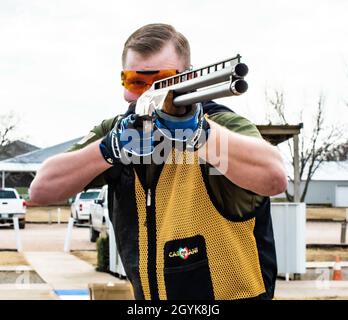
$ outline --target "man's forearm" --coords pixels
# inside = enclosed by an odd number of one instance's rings
[[[287,180],[282,158],[278,150],[267,142],[261,139],[246,136],[233,132],[222,126],[208,119],[211,128],[211,132],[207,142],[207,152],[204,156],[206,161],[215,167],[220,171],[224,170],[223,174],[230,180],[237,185],[261,195],[269,196],[281,193],[287,188]]]
[[[99,140],[80,150],[60,154],[51,158],[47,159],[37,173],[30,187],[30,199],[37,204],[47,204],[58,201],[64,200],[79,192],[91,181],[98,175],[111,167],[103,158],[99,150],[99,146],[100,140]]]

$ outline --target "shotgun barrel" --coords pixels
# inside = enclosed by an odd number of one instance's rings
[[[242,79],[238,79],[231,83],[229,82],[202,90],[197,91],[177,96],[173,99],[173,103],[175,107],[186,106],[192,104],[230,96],[236,95],[240,95],[247,91],[248,85],[246,81]]]
[[[237,54],[237,56],[226,60],[197,69],[188,71],[175,76],[160,80],[154,83],[152,89],[155,90],[166,89],[172,90],[174,95],[173,104],[178,107],[188,105],[199,102],[203,102],[214,99],[236,95],[240,95],[246,92],[248,88],[248,85],[244,78],[248,73],[248,68],[246,64],[240,62],[241,56]]]

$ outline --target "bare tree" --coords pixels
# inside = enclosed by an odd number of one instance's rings
[[[11,142],[13,138],[13,134],[15,131],[19,121],[16,115],[12,112],[6,114],[0,115],[0,153],[4,151],[5,147]]]
[[[329,153],[327,160],[330,161],[344,161],[348,160],[348,140],[340,144],[335,148],[332,151],[330,155]]]
[[[304,182],[304,187],[302,191],[300,201],[303,202],[307,193],[309,184],[314,174],[324,161],[332,159],[332,156],[341,145],[340,140],[343,136],[343,129],[336,125],[328,126],[325,124],[324,109],[325,100],[323,95],[320,95],[317,104],[313,118],[314,122],[312,128],[304,126],[304,132],[301,133],[300,138],[299,166],[300,180]],[[269,122],[272,123],[271,115],[275,116],[276,120],[282,124],[288,124],[285,111],[284,92],[275,89],[273,96],[271,97],[266,93],[266,100],[273,110],[270,114]],[[293,145],[288,139],[287,142],[288,150],[291,157],[290,163],[294,166],[294,158]],[[294,196],[287,190],[285,191],[288,201],[294,201]],[[294,183],[293,178],[289,176],[289,180]],[[300,112],[300,117],[302,118],[303,109]],[[307,137],[306,133],[310,130],[310,133]]]

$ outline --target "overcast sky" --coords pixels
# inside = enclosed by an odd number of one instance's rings
[[[197,67],[227,58],[240,53],[251,71],[246,79],[249,84],[249,91],[241,97],[232,97],[221,101],[234,110],[258,124],[265,123],[266,106],[264,90],[280,89],[284,91],[290,119],[295,125],[299,120],[296,115],[301,106],[305,108],[305,124],[309,122],[320,93],[326,96],[326,115],[331,122],[347,122],[348,108],[344,104],[348,99],[348,0],[304,0],[300,1],[264,0],[225,0],[127,1],[105,0],[0,0],[0,115],[12,111],[21,119],[17,135],[40,147],[49,146],[84,135],[103,120],[124,111],[127,105],[123,100],[119,76],[121,68],[121,54],[124,42],[133,31],[147,23],[162,22],[172,24],[190,40],[193,66]]]

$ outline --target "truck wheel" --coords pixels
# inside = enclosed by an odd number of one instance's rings
[[[82,224],[83,222],[83,220],[79,219],[78,211],[77,213],[76,211],[76,216],[75,223],[78,224]]]
[[[93,228],[92,221],[90,217],[90,225],[89,229],[90,233],[90,242],[96,242],[99,236],[99,232]]]
[[[19,220],[19,228],[21,229],[25,229],[25,224],[26,224],[25,220]]]

